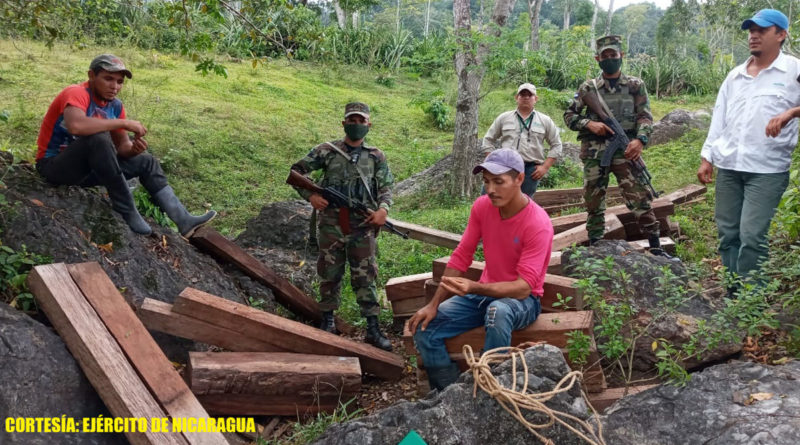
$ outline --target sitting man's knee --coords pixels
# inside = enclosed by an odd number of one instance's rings
[[[485,327],[494,327],[497,322],[509,318],[512,314],[512,308],[502,300],[495,300],[488,306],[485,318]]]
[[[84,136],[81,137],[81,139],[88,143],[93,147],[98,148],[106,148],[110,147],[113,148],[115,147],[113,141],[111,137],[110,132],[107,131]]]

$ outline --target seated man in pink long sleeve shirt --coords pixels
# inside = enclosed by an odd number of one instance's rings
[[[432,389],[441,390],[459,377],[458,366],[450,360],[444,341],[483,324],[486,329],[484,351],[511,345],[511,331],[524,328],[535,321],[541,311],[540,297],[543,293],[543,284],[552,248],[553,228],[548,214],[520,190],[524,179],[524,162],[515,150],[501,149],[493,152],[479,165],[474,168],[473,174],[482,173],[486,193],[474,202],[466,229],[446,268],[439,287],[431,302],[417,312],[409,321],[417,349],[422,357]],[[481,240],[483,245],[486,266],[478,282],[461,277],[472,262],[474,253]]]

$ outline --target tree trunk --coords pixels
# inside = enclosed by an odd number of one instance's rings
[[[359,11],[354,11],[352,14],[352,26],[355,30],[356,29],[359,27]]]
[[[475,51],[471,34],[470,4],[469,0],[455,0],[453,5],[455,35],[458,48],[455,58],[455,68],[458,82],[454,139],[452,152],[453,158],[453,172],[449,190],[453,196],[464,197],[471,197],[477,184],[471,171],[479,156],[478,121],[478,100],[480,87],[485,71],[483,63],[489,51],[489,44],[485,42],[479,45]],[[516,0],[496,0],[491,22],[497,26],[487,27],[486,33],[498,38],[504,27]]]
[[[396,33],[399,37],[400,31],[400,23],[401,25],[400,16],[400,8],[401,4],[400,0],[397,0],[396,5]]]
[[[337,22],[340,29],[344,29],[346,26],[346,15],[344,9],[340,5],[339,0],[333,0],[333,4],[336,14],[337,18]]]
[[[595,0],[593,14],[591,23],[590,34],[591,38],[590,39],[590,43],[591,49],[594,53],[596,50],[596,35],[595,30],[597,18],[599,7],[599,0]]]
[[[611,33],[611,26],[613,14],[614,0],[610,0],[608,13],[607,16],[607,21],[605,31],[605,35],[610,35]]]
[[[531,40],[530,51],[538,51],[540,47],[539,42],[540,11],[542,6],[543,0],[528,0],[529,13],[531,24]]]
[[[564,30],[568,30],[570,25],[571,5],[569,1],[565,1],[564,4],[563,22],[562,29]]]
[[[424,31],[424,38],[427,38],[429,34],[430,12],[431,8],[431,0],[427,0],[426,14],[425,18]]]

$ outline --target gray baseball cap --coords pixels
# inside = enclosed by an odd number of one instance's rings
[[[93,59],[90,65],[90,70],[94,71],[98,68],[109,72],[122,72],[128,79],[132,78],[132,73],[125,66],[121,59],[111,54],[101,54]]]
[[[520,172],[524,172],[524,161],[517,151],[510,149],[499,149],[490,153],[484,162],[473,168],[473,174],[479,174],[483,169],[492,174],[497,175],[513,170]]]

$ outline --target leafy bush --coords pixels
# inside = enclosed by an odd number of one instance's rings
[[[421,107],[424,112],[430,119],[434,126],[443,130],[450,127],[452,125],[450,108],[445,102],[444,95],[442,91],[437,91],[427,97],[417,98],[411,102]]]
[[[33,296],[29,291],[26,280],[29,272],[35,265],[49,262],[48,258],[34,253],[28,252],[25,244],[19,250],[15,250],[8,246],[0,245],[0,291],[3,301],[14,307],[27,311],[34,310],[36,307]]]

